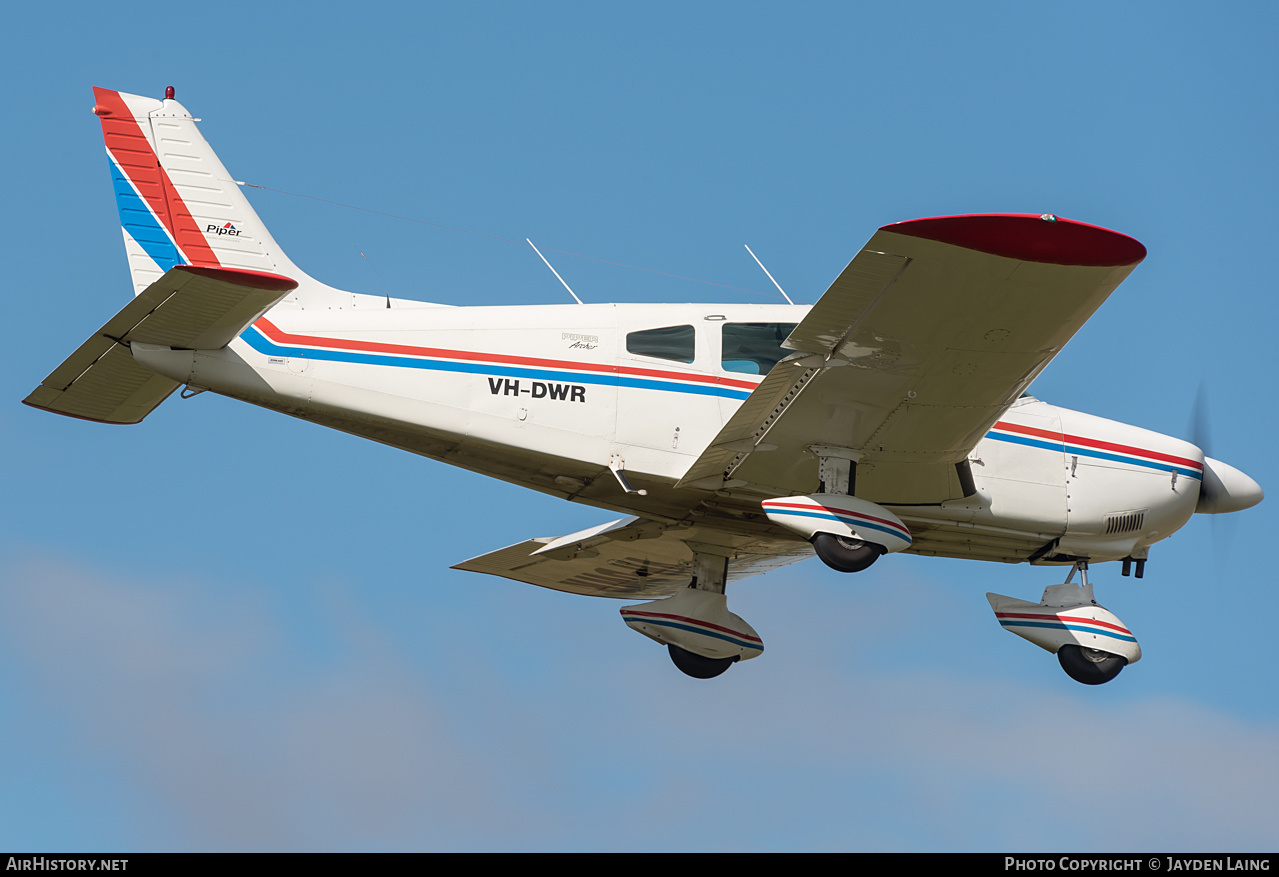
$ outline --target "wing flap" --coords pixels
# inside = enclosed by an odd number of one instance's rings
[[[171,269],[127,304],[59,366],[24,400],[26,404],[56,413],[108,423],[138,423],[180,384],[153,372],[135,361],[128,345],[135,342],[185,349],[219,349],[297,285],[293,280],[277,275],[231,269],[179,266]]]
[[[681,478],[676,487],[703,486],[713,489],[720,487],[737,464],[757,448],[773,423],[780,418],[810,380],[820,372],[814,368],[796,368],[791,362],[784,360],[775,366],[731,417],[713,441]]]

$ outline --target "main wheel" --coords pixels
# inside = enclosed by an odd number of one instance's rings
[[[848,573],[859,572],[866,569],[874,563],[884,551],[883,547],[873,543],[828,533],[817,533],[811,541],[816,553],[822,561],[835,570]]]
[[[715,678],[725,672],[731,665],[739,660],[738,656],[719,659],[705,657],[683,649],[673,644],[668,644],[668,650],[671,658],[676,667],[688,676],[701,679]]]
[[[1066,673],[1073,679],[1081,683],[1092,685],[1102,684],[1115,678],[1127,663],[1127,659],[1121,656],[1095,649],[1086,648],[1073,644],[1061,646],[1057,653],[1060,664]]]

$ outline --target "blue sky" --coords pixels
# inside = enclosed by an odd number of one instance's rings
[[[812,302],[880,224],[967,211],[1050,212],[1128,232],[1150,255],[1033,386],[1037,396],[1059,404],[1184,437],[1199,386],[1207,390],[1214,452],[1275,492],[1275,98],[1271,4],[1122,4],[712,4],[194,5],[142,3],[82,10],[29,4],[7,12],[4,160],[11,170],[3,251],[14,323],[0,378],[0,732],[0,848],[36,850],[1273,850],[1279,837],[1279,660],[1271,641],[1279,604],[1268,563],[1275,499],[1230,520],[1197,519],[1154,550],[1144,580],[1121,579],[1113,564],[1093,571],[1099,597],[1141,637],[1144,659],[1101,689],[1071,683],[1050,656],[999,630],[982,595],[988,590],[1034,599],[1061,571],[898,556],[850,578],[810,561],[735,587],[731,605],[764,636],[768,653],[709,684],[681,677],[657,646],[623,628],[618,605],[449,570],[452,563],[531,536],[563,534],[611,519],[606,512],[575,506],[221,398],[171,399],[139,427],[102,427],[25,408],[18,401],[129,297],[129,283],[90,86],[159,96],[171,83],[233,174],[251,183],[514,240],[531,236],[585,301],[776,301],[742,244],[748,243],[795,299]],[[337,287],[457,304],[564,303],[565,292],[526,247],[268,191],[249,193],[258,211],[299,266]],[[653,269],[640,272],[551,250]]]

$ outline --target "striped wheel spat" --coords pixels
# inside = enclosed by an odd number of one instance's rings
[[[728,642],[736,646],[762,652],[763,648],[762,642],[759,638],[728,628],[685,616],[674,614],[623,608],[620,613],[628,625],[634,622],[689,631]]]
[[[905,541],[909,546],[913,541],[911,535],[905,527],[889,520],[857,512],[829,508],[816,504],[806,504],[765,501],[761,505],[767,511],[775,514],[831,520],[842,523],[855,529],[873,529]]]
[[[997,612],[996,616],[1002,626],[1006,628],[1020,627],[1029,628],[1041,628],[1085,632],[1108,637],[1125,642],[1136,643],[1136,639],[1129,630],[1119,625],[1087,618],[1067,615],[1028,613]]]

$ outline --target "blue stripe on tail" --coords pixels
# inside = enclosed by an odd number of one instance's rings
[[[175,265],[186,264],[186,260],[129,181],[109,156],[114,191],[121,224],[128,233],[157,264],[161,272],[166,272]]]

